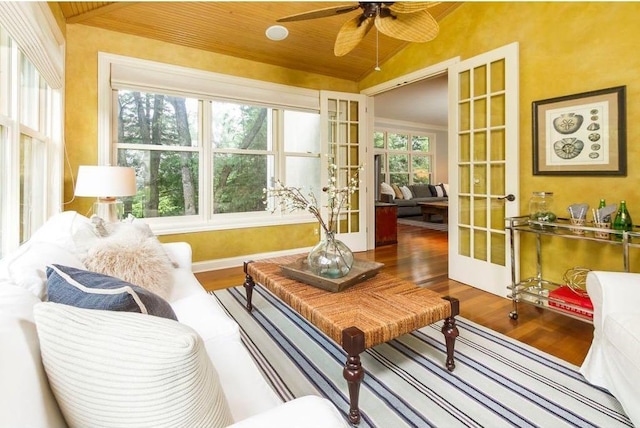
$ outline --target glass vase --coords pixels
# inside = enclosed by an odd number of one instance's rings
[[[339,278],[348,274],[353,266],[354,258],[352,251],[341,241],[335,238],[334,234],[327,234],[310,252],[307,259],[309,267],[313,273],[319,276],[327,278]]]

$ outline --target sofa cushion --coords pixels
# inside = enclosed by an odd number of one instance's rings
[[[0,262],[0,281],[4,280],[27,289],[42,300],[46,299],[46,265],[54,263],[80,268],[84,268],[82,261],[87,248],[95,242],[98,238],[93,232],[89,219],[72,211],[68,211],[53,216],[34,233],[32,237],[15,251],[5,256]]]
[[[3,284],[0,288],[0,381],[3,391],[0,401],[0,427],[62,427],[66,426],[48,382],[40,356],[40,347],[33,315],[33,307],[41,301],[26,289],[13,284]]]
[[[172,283],[172,273],[173,265],[169,257],[156,237],[151,232],[146,223],[143,228],[132,224],[121,224],[110,236],[99,239],[89,250],[84,262],[87,269],[100,273],[116,277],[133,284],[149,290],[165,299],[168,297]]]
[[[412,191],[414,199],[415,198],[422,198],[434,196],[431,190],[430,189],[430,185],[422,184],[414,184],[416,185],[411,185],[410,188]]]
[[[52,265],[47,268],[47,284],[48,300],[50,301],[87,309],[98,309],[116,311],[137,312],[177,320],[176,316],[171,307],[164,299],[143,288],[139,287],[117,278],[80,269],[58,265]]]
[[[189,426],[224,427],[233,422],[216,372],[209,358],[199,335],[192,329],[175,321],[133,313],[89,310],[47,302],[37,304],[33,310],[41,345],[42,359],[50,383],[64,417],[71,426],[131,427],[185,427]]]
[[[393,203],[395,203],[399,208],[402,207],[416,207],[417,205],[417,201],[413,199],[409,200],[403,199],[394,199]]]
[[[47,291],[46,284],[47,279],[46,274],[46,268],[48,264],[53,263],[62,264],[73,267],[83,269],[84,265],[76,256],[65,248],[55,243],[43,242],[27,242],[15,251],[0,261],[0,276],[8,281],[29,291],[41,300],[46,300],[46,295]]]

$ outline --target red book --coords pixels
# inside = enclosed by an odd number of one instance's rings
[[[563,310],[575,313],[588,318],[593,318],[593,305],[588,295],[573,291],[569,286],[562,286],[557,288],[549,293],[549,305],[557,308]],[[582,307],[588,310],[581,310],[576,307]]]

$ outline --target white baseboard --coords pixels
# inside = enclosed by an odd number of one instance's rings
[[[242,266],[245,261],[255,260],[259,260],[267,258],[277,257],[296,254],[306,253],[310,251],[312,247],[308,247],[265,253],[261,253],[257,254],[240,256],[228,258],[197,262],[192,263],[192,271],[196,273]]]

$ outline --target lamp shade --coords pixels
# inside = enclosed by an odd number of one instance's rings
[[[136,189],[135,170],[129,167],[109,166],[87,166],[83,165],[79,167],[75,192],[75,196],[100,197],[108,197],[131,196],[136,194]]]

